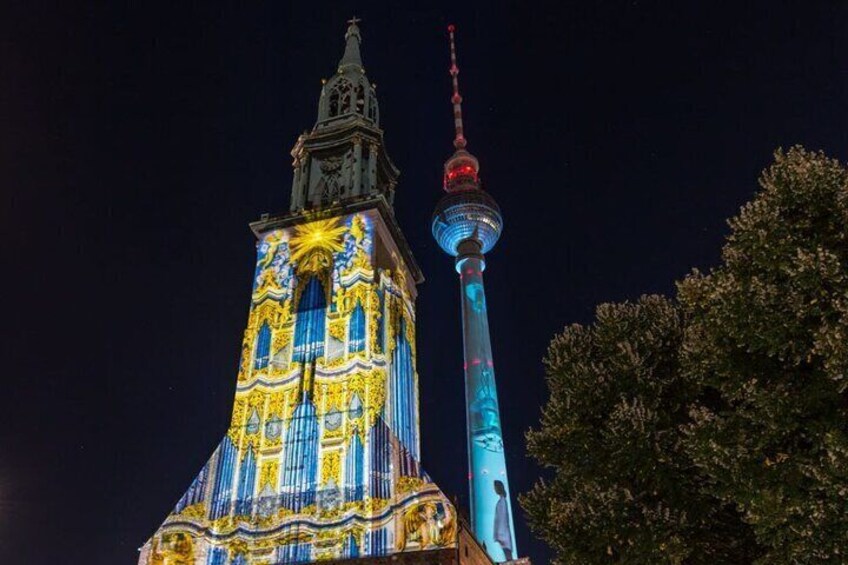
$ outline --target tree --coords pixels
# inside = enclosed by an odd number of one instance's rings
[[[744,520],[753,526],[758,541],[769,549],[760,563],[845,562],[848,558],[848,319],[848,175],[837,161],[796,146],[787,152],[776,151],[774,163],[760,177],[761,192],[730,221],[731,233],[723,250],[723,263],[706,275],[695,272],[678,285],[679,298],[687,321],[680,362],[693,381],[717,392],[722,402],[692,409],[693,423],[686,425],[688,455],[710,479],[709,492],[742,512]]]
[[[598,307],[595,322],[589,328],[574,324],[552,340],[545,362],[550,399],[543,411],[541,427],[527,433],[529,453],[554,473],[552,480],[539,482],[521,501],[533,528],[557,553],[556,564],[622,562],[632,564],[683,563],[744,563],[753,560],[755,544],[748,529],[735,511],[704,490],[706,479],[685,452],[683,427],[691,423],[690,412],[700,393],[699,385],[683,377],[679,361],[685,328],[678,308],[670,299],[650,295],[633,304],[605,304]]]

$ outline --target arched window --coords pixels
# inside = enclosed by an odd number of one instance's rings
[[[294,346],[293,361],[306,363],[313,361],[324,354],[325,322],[326,299],[323,286],[318,277],[313,276],[306,283],[300,297],[297,309]]]
[[[366,330],[366,318],[365,313],[360,301],[357,301],[350,318],[350,322],[348,339],[349,343],[349,350],[351,353],[365,350]]]
[[[268,367],[270,357],[271,331],[269,324],[265,321],[260,328],[256,338],[256,343],[254,357],[254,367],[257,371]]]

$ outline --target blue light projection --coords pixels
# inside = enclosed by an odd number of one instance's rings
[[[511,509],[500,417],[489,333],[485,294],[482,276],[483,263],[481,258],[472,257],[461,260],[457,265],[461,278],[465,349],[465,367],[470,469],[469,478],[471,492],[473,524],[476,537],[486,548],[487,552],[497,562],[513,559],[517,553]]]

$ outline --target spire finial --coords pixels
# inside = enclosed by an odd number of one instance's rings
[[[345,34],[345,38],[346,42],[344,54],[339,64],[339,71],[342,72],[348,69],[352,69],[364,71],[363,64],[361,58],[359,46],[361,41],[361,34],[357,24],[362,20],[355,16],[347,21],[349,25]]]
[[[453,105],[454,112],[455,134],[454,145],[456,149],[463,149],[466,145],[466,140],[464,136],[461,104],[462,100],[459,90],[458,79],[459,69],[457,65],[455,42],[455,26],[451,23],[448,27],[451,56],[451,61],[450,74],[452,78],[453,90],[451,101]]]

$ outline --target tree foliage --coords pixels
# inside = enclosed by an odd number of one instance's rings
[[[633,304],[602,304],[597,310],[595,323],[589,327],[573,325],[552,340],[545,362],[551,395],[543,414],[541,428],[528,434],[529,451],[539,462],[557,470],[552,480],[538,483],[522,501],[534,529],[557,551],[557,563],[580,564],[606,562],[647,563],[743,563],[752,540],[735,512],[702,491],[704,479],[684,452],[682,426],[690,422],[689,412],[699,390],[683,377],[678,359],[684,333],[679,309],[668,299],[650,295]]]
[[[698,466],[711,477],[711,492],[739,509],[768,551],[761,563],[844,562],[848,559],[848,379],[848,176],[838,162],[797,147],[775,154],[775,163],[760,176],[761,192],[730,221],[732,232],[723,250],[723,264],[706,275],[695,272],[679,285],[679,298],[688,320],[682,358],[685,369],[697,381],[718,391],[724,403],[716,408],[701,406],[693,410],[694,421],[688,428],[687,449]]]
[[[646,296],[634,303],[600,305],[593,325],[569,327],[552,341],[545,362],[550,397],[539,428],[528,433],[529,453],[553,471],[552,479],[540,482],[521,500],[534,530],[554,548],[559,563],[836,563],[848,560],[848,280],[848,174],[836,160],[797,147],[775,153],[775,162],[760,176],[761,191],[733,218],[720,265],[706,274],[695,271],[679,284],[677,300]]]

